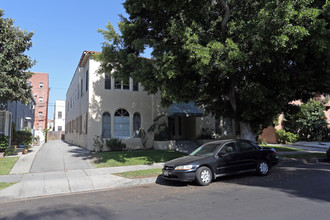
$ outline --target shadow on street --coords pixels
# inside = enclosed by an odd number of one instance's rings
[[[95,207],[85,206],[73,206],[70,204],[61,204],[56,207],[56,209],[46,206],[42,206],[37,209],[33,210],[25,210],[18,213],[14,216],[2,217],[0,220],[6,220],[29,219],[79,219],[83,218],[84,220],[86,216],[92,217],[90,218],[94,220],[103,219],[113,219],[114,214],[109,212],[110,211],[99,206]]]
[[[270,188],[284,192],[293,196],[315,200],[318,200],[330,202],[330,192],[329,188],[330,184],[330,163],[306,164],[300,161],[298,162],[285,162],[277,166],[272,168],[271,172],[266,176],[258,176],[255,172],[228,176],[218,178],[210,184],[235,184],[247,186],[262,187]],[[190,183],[185,183],[174,181],[164,180],[161,175],[156,179],[156,184],[172,187],[180,187],[195,186],[197,185],[194,182]],[[197,186],[198,187],[204,187],[202,186]]]

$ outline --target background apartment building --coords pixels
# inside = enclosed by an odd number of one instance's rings
[[[126,143],[135,145],[135,147],[142,146],[138,130],[143,127],[146,131],[153,124],[153,120],[158,116],[163,114],[168,116],[168,125],[172,134],[174,139],[196,139],[201,133],[204,128],[215,129],[215,122],[214,118],[208,117],[204,117],[202,112],[195,106],[191,103],[182,104],[182,103],[175,104],[168,109],[161,108],[160,103],[161,99],[159,95],[149,95],[140,84],[132,79],[125,81],[120,81],[113,77],[103,73],[98,73],[100,63],[93,59],[92,55],[98,52],[88,51],[84,51],[78,65],[66,94],[66,117],[65,140],[70,143],[81,146],[90,150],[94,150],[93,142],[96,136],[106,139],[115,137],[123,139]]]
[[[43,141],[43,129],[47,128],[48,109],[49,95],[49,77],[48,73],[34,73],[30,79],[29,82],[32,86],[32,92],[36,103],[35,112],[35,120],[34,122],[35,136],[39,136]]]
[[[110,76],[103,74],[96,74],[100,64],[92,58],[93,51],[85,51],[82,55],[77,68],[71,82],[66,95],[66,129],[65,140],[69,142],[86,148],[90,150],[94,150],[93,143],[93,139],[97,136],[104,138],[116,137],[126,139],[136,137],[136,131],[142,127],[149,127],[152,123],[153,117],[156,113],[153,103],[153,96],[148,95],[141,87],[140,85],[131,79],[126,82],[117,81]]]
[[[14,131],[17,131],[25,129],[30,129],[33,134],[34,132],[33,128],[34,116],[35,102],[32,98],[29,103],[27,105],[23,104],[19,101],[13,102],[8,101],[5,103],[0,103],[0,135],[2,135],[9,136],[11,141],[12,140]]]
[[[54,111],[53,126],[53,131],[65,131],[65,100],[56,100],[55,103]]]

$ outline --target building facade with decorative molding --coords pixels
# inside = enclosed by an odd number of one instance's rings
[[[140,83],[135,81],[131,78],[126,81],[122,81],[115,79],[112,75],[108,75],[104,73],[98,73],[100,63],[93,58],[94,51],[84,51],[81,57],[66,94],[65,121],[65,139],[67,142],[81,146],[89,150],[94,150],[94,142],[95,138],[99,137],[104,140],[111,138],[120,138],[128,145],[137,148],[143,148],[139,133],[141,128],[147,131],[153,124],[155,119],[164,114],[166,124],[173,139],[180,140],[191,140],[196,139],[202,134],[203,130],[215,130],[215,119],[209,116],[204,116],[203,111],[192,103],[182,103],[174,104],[169,108],[162,108],[160,104],[162,98],[157,94],[154,95],[146,93]]]

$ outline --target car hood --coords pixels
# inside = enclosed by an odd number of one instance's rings
[[[205,157],[195,156],[189,156],[191,155],[182,157],[166,162],[165,165],[170,166],[177,166],[182,165],[191,164],[195,162],[200,161],[204,159],[205,159]]]

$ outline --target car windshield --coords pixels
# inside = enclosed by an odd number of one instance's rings
[[[190,154],[190,155],[195,156],[204,156],[202,157],[212,156],[214,155],[219,145],[220,144],[205,144],[207,145],[203,145],[199,147],[194,151],[191,153]]]

